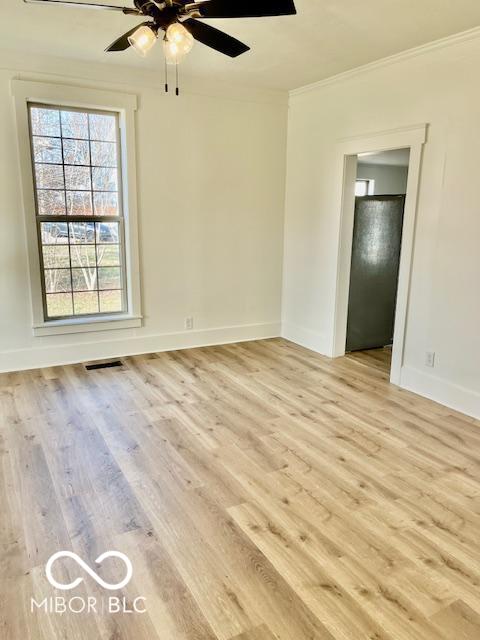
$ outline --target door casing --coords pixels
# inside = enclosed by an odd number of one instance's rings
[[[338,246],[336,266],[335,302],[332,337],[331,356],[336,358],[345,354],[351,257],[353,233],[355,198],[355,182],[357,171],[357,155],[364,153],[370,153],[405,148],[410,148],[410,157],[402,236],[393,346],[390,379],[392,383],[400,385],[404,351],[407,314],[414,243],[415,227],[423,147],[427,138],[427,124],[422,124],[409,127],[375,133],[341,140],[337,146],[336,164],[339,178],[336,196],[339,210]]]

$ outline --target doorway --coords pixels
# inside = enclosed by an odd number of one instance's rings
[[[376,153],[359,154],[357,158],[357,172],[355,182],[355,198],[346,337],[345,352],[358,361],[370,365],[389,374],[390,370],[393,340],[404,211],[408,179],[409,149],[400,149]]]
[[[427,137],[427,124],[422,124],[388,131],[347,138],[338,142],[336,167],[337,171],[335,198],[339,213],[338,242],[338,252],[336,262],[335,302],[333,319],[331,357],[345,356],[350,283],[350,274],[352,255],[356,184],[359,160],[383,152],[404,149],[409,150],[408,173],[403,221],[395,312],[393,343],[391,350],[390,382],[401,386],[401,378],[405,344],[408,304],[413,253],[418,196],[423,148]],[[371,176],[362,177],[358,175],[359,179],[368,180]],[[372,185],[366,185],[367,190],[372,188]]]

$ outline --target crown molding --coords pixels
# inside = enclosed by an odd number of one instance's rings
[[[314,91],[321,88],[341,82],[372,71],[386,67],[420,56],[449,47],[480,38],[480,26],[472,29],[439,39],[426,44],[411,48],[401,52],[349,70],[292,90],[289,93],[290,98]]]

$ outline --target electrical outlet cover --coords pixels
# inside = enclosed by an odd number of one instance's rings
[[[427,367],[432,367],[433,369],[435,362],[435,352],[426,352],[425,363]]]

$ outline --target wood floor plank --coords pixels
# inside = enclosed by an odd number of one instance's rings
[[[446,608],[432,617],[432,622],[441,629],[446,630],[454,640],[477,640],[480,636],[480,615],[461,601],[456,601]]]
[[[244,633],[230,640],[276,640],[276,638],[266,625],[261,625],[261,626]]]
[[[116,542],[124,549],[136,570],[132,587],[131,593],[141,593],[146,600],[149,616],[160,638],[171,638],[177,640],[215,640],[216,636],[203,615],[198,604],[177,570],[175,565],[158,536],[151,530],[146,531],[138,530],[121,535]]]
[[[322,622],[331,633],[333,637],[348,640],[353,637],[374,637],[393,638],[385,633],[351,596],[346,593],[335,581],[334,577],[318,562],[302,548],[302,537],[309,535],[304,533],[299,536],[291,535],[288,530],[253,506],[245,504],[229,510],[235,520],[244,531],[262,551],[298,595]]]

